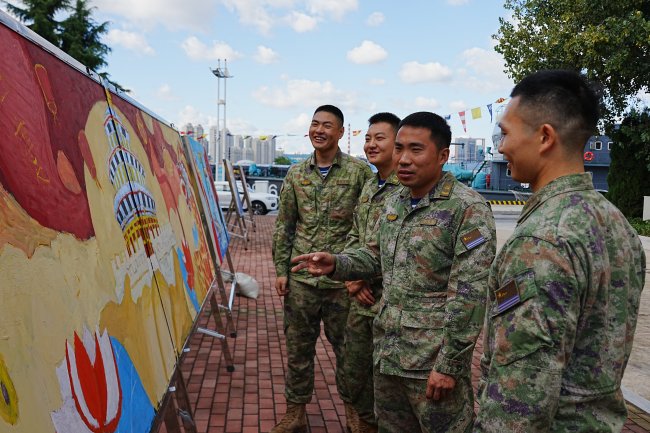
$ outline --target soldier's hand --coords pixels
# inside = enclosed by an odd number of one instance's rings
[[[374,305],[375,301],[372,291],[367,283],[366,283],[362,289],[355,294],[355,298],[359,303],[363,305],[370,306]]]
[[[284,276],[280,276],[282,277],[277,277],[275,283],[275,288],[279,296],[284,296],[289,293],[288,281],[288,277]]]
[[[443,399],[449,395],[455,386],[456,381],[453,377],[434,371],[432,371],[427,381],[426,398],[436,401]]]
[[[356,281],[346,281],[345,283],[349,296],[353,296],[357,294],[364,286],[366,283],[362,280],[358,280]]]
[[[318,252],[298,256],[292,259],[290,263],[298,265],[292,268],[290,272],[297,272],[302,269],[306,269],[312,276],[320,276],[327,275],[333,272],[335,268],[335,259],[333,255],[325,252]]]

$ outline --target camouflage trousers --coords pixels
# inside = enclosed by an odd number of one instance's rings
[[[352,404],[361,419],[375,426],[377,422],[374,412],[373,358],[373,336],[372,329],[374,317],[360,313],[355,301],[350,301],[351,305],[345,333],[345,342],[344,363],[342,367],[345,387],[341,397],[346,403]]]
[[[375,409],[378,421],[378,433],[399,433],[410,432],[437,433],[467,433],[471,432],[474,416],[473,392],[469,378],[459,378],[452,393],[443,400],[435,401],[426,398],[427,379],[414,379],[390,375],[380,374],[376,365],[374,374],[375,392]]]
[[[287,372],[285,380],[285,397],[288,402],[301,404],[310,402],[314,387],[314,362],[316,342],[321,332],[321,319],[324,325],[325,336],[332,346],[335,354],[337,366],[343,365],[344,335],[349,306],[349,297],[345,288],[335,289],[323,289],[289,279],[289,293],[285,296],[284,311],[284,329],[286,341],[287,359]],[[336,380],[337,388],[341,394],[343,387],[342,370],[337,367],[336,372]]]

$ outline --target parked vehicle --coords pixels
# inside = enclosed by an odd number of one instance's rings
[[[267,193],[260,193],[248,188],[248,193],[253,211],[254,215],[264,215],[271,211],[274,211],[278,209],[278,197],[279,196]],[[218,198],[219,204],[222,209],[229,209],[232,198],[229,182],[225,181],[215,181],[214,183]],[[237,184],[242,202],[244,206],[244,210],[247,210],[244,194],[241,183],[239,181]]]

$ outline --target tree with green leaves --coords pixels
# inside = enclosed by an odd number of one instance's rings
[[[611,163],[608,178],[609,191],[607,196],[627,217],[641,217],[643,210],[643,196],[650,196],[650,108],[642,111],[633,110],[611,134],[611,138],[615,141],[616,145],[610,150]]]
[[[601,84],[604,92],[604,117],[606,125],[611,125],[632,106],[637,105],[635,99],[640,91],[647,91],[650,87],[650,1],[644,0],[506,0],[504,7],[512,12],[512,19],[500,18],[500,27],[494,37],[497,42],[495,50],[503,55],[506,63],[506,71],[516,82],[529,73],[542,69],[569,69],[583,72],[588,78]]]
[[[281,165],[291,165],[292,163],[291,159],[283,155],[283,156],[276,157],[274,161],[274,164]]]
[[[639,94],[650,91],[650,0],[505,0],[504,8],[513,12],[511,19],[500,18],[500,27],[493,37],[497,42],[495,50],[503,55],[506,63],[506,72],[516,81],[533,72],[544,69],[569,69],[584,73],[589,79],[600,84],[603,95],[602,111],[604,131],[615,141],[610,153],[611,161],[608,179],[609,190],[608,198],[629,217],[640,215],[644,194],[650,194],[648,187],[650,156],[650,114],[642,109]],[[617,123],[621,123],[620,128],[616,129]]]
[[[101,42],[101,38],[108,30],[108,22],[98,23],[92,19],[93,7],[89,6],[88,0],[76,0],[72,7],[69,0],[22,0],[24,7],[19,7],[6,2],[7,10],[21,20],[31,29],[95,72],[114,86],[118,91],[127,92],[129,91],[111,80],[107,72],[99,72],[99,70],[107,65],[106,57],[111,50],[109,46]],[[62,15],[65,11],[70,12],[68,16],[61,21],[56,20],[56,15]]]
[[[25,7],[21,8],[10,3],[6,2],[7,10],[27,25],[32,30],[56,46],[60,48],[60,23],[54,18],[57,14],[69,8],[69,0],[21,0]]]
[[[70,15],[60,23],[61,31],[60,37],[61,41],[60,48],[67,53],[92,70],[96,71],[107,65],[105,58],[111,50],[107,45],[101,42],[101,38],[108,30],[108,22],[98,23],[92,19],[92,8],[88,6],[87,0],[77,0]]]

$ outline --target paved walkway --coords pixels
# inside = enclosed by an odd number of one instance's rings
[[[275,216],[266,216],[257,218],[258,224],[257,233],[253,233],[247,251],[242,248],[243,241],[234,240],[230,250],[236,271],[251,275],[261,284],[260,297],[256,300],[237,296],[233,307],[238,336],[234,339],[229,338],[230,348],[234,355],[235,372],[227,372],[219,341],[205,335],[195,333],[190,339],[190,351],[183,360],[181,368],[188,384],[188,389],[199,433],[267,433],[283,415],[286,407],[283,393],[286,356],[282,320],[282,303],[272,287],[275,277],[271,256],[271,236]],[[343,433],[345,429],[345,418],[343,405],[337,393],[334,377],[335,359],[330,346],[323,334],[317,344],[315,394],[307,409],[308,418],[312,433]],[[650,415],[630,405],[630,416],[622,432],[650,432]],[[478,363],[482,350],[480,339],[474,354],[473,378],[478,379]],[[201,313],[199,325],[214,328],[211,316]]]

